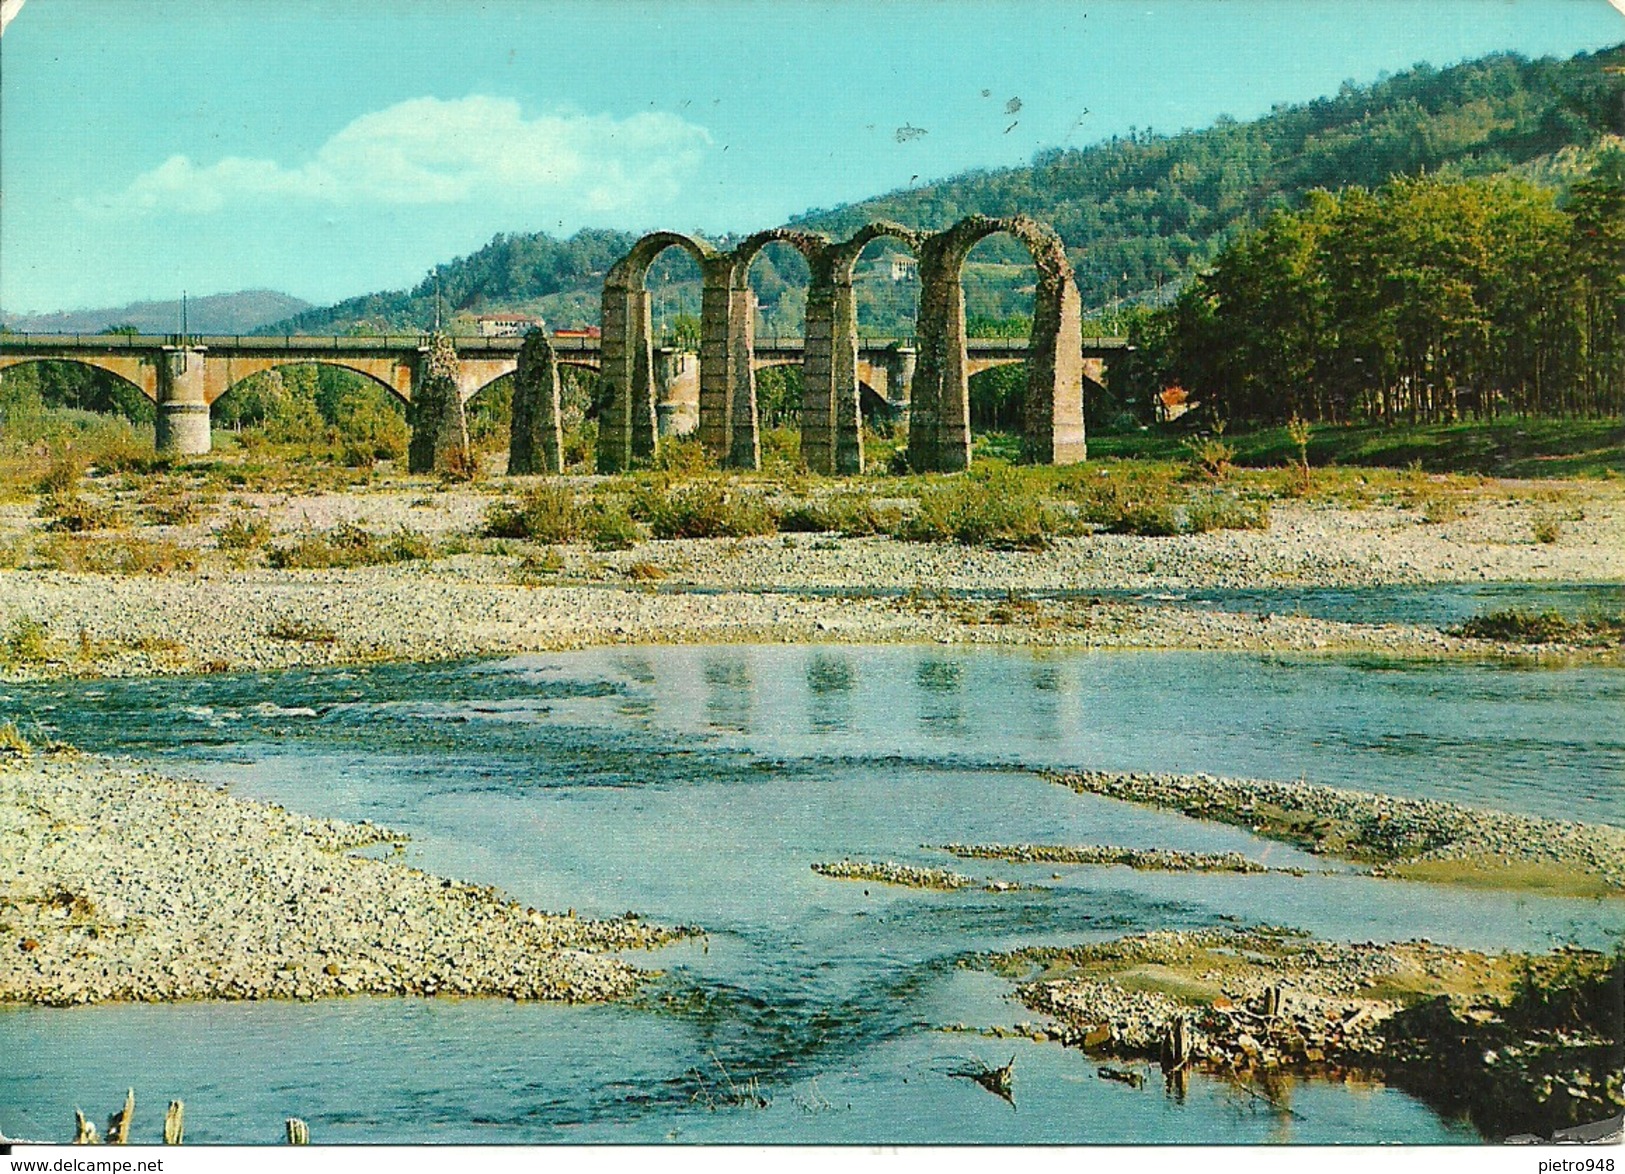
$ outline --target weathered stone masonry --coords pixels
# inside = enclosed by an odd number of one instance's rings
[[[654,351],[646,277],[653,260],[668,247],[681,247],[694,256],[702,271],[699,436],[704,449],[719,463],[735,468],[759,468],[760,444],[753,358],[756,302],[748,281],[750,265],[764,244],[780,240],[800,250],[811,270],[804,335],[801,454],[809,469],[826,474],[863,471],[853,266],[865,246],[880,235],[894,237],[911,248],[919,259],[921,287],[915,356],[898,355],[898,376],[913,362],[908,451],[910,465],[920,471],[958,471],[970,461],[969,380],[962,272],[966,257],[977,242],[994,233],[1011,233],[1029,250],[1038,273],[1023,412],[1024,458],[1034,463],[1070,463],[1085,459],[1081,298],[1061,241],[1053,230],[1027,217],[972,217],[931,236],[888,223],[870,224],[839,245],[818,234],[780,228],[754,234],[727,255],[694,238],[664,231],[644,238],[609,272],[602,304],[604,403],[598,458],[599,471],[618,471],[652,456],[656,445]]]

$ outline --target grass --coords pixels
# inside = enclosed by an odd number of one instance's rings
[[[269,638],[298,643],[329,644],[337,643],[337,635],[333,630],[321,625],[298,619],[288,619],[276,622],[265,629],[265,635]]]
[[[1608,647],[1625,645],[1625,616],[1588,616],[1571,619],[1554,610],[1535,612],[1512,608],[1474,616],[1451,630],[1451,634],[1469,638],[1521,644],[1570,644],[1591,647]]]
[[[1391,867],[1384,870],[1390,875],[1413,881],[1444,884],[1487,890],[1513,890],[1547,896],[1591,899],[1619,896],[1617,890],[1584,868],[1540,861],[1511,861],[1494,857],[1478,857],[1464,860],[1415,861]]]
[[[344,523],[326,532],[308,531],[301,533],[291,543],[267,549],[267,562],[275,569],[344,569],[374,565],[384,565],[432,558],[435,552],[427,536],[403,526],[389,536],[380,536],[351,523]]]
[[[649,485],[634,494],[629,516],[646,524],[656,539],[700,538],[738,538],[777,533],[779,514],[760,493],[730,489],[719,482],[707,481],[671,488]]]
[[[0,639],[0,660],[8,667],[44,663],[54,658],[48,625],[32,617],[22,616],[15,619]]]
[[[1424,472],[1446,472],[1520,478],[1596,478],[1625,475],[1625,427],[1616,420],[1533,418],[1516,417],[1450,424],[1377,426],[1317,424],[1301,448],[1290,426],[1227,433],[1223,442],[1233,448],[1235,464],[1251,467],[1298,466],[1303,457],[1317,467],[1332,465],[1403,469],[1417,461]],[[1140,432],[1090,435],[1090,457],[1178,460],[1186,453],[1184,439],[1177,431],[1156,429]]]

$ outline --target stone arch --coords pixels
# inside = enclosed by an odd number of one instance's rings
[[[152,354],[69,355],[68,354],[0,355],[0,371],[21,365],[46,362],[74,364],[107,372],[133,386],[144,396],[155,403],[159,400],[160,369]]]
[[[238,388],[245,381],[255,375],[292,366],[326,366],[348,371],[361,376],[403,403],[411,403],[409,386],[404,389],[378,371],[356,364],[313,356],[295,356],[291,357],[234,357],[208,360],[211,364],[220,363],[218,379],[208,379],[206,385],[206,400],[211,405]]]
[[[728,403],[719,406],[726,410],[726,434],[719,438],[716,415],[708,420],[702,388],[701,436],[726,453],[725,461],[732,467],[760,468],[759,417],[755,373],[758,368],[753,359],[756,300],[749,284],[749,270],[764,246],[777,241],[794,247],[807,261],[810,271],[804,329],[803,394],[800,408],[803,458],[813,471],[834,472],[831,432],[834,400],[830,378],[830,325],[826,254],[831,242],[822,234],[782,227],[760,231],[746,238],[732,251],[729,285]]]
[[[962,271],[967,254],[980,240],[996,233],[1010,233],[1028,249],[1038,273],[1023,411],[1023,457],[1030,462],[1059,464],[1084,460],[1086,453],[1082,409],[1081,298],[1060,237],[1051,229],[1030,218],[971,216],[920,243],[921,304],[917,331],[919,355],[913,386],[909,438],[909,463],[920,471],[956,471],[969,466],[970,444],[967,355]]]
[[[890,221],[876,221],[863,225],[847,240],[831,245],[824,255],[825,269],[814,277],[822,279],[828,309],[821,308],[829,323],[830,353],[829,399],[833,446],[828,472],[860,473],[865,463],[861,445],[862,405],[858,356],[859,340],[853,273],[857,261],[865,248],[876,239],[893,238],[902,243],[917,256],[924,234]],[[809,320],[812,316],[812,301],[809,297]],[[824,392],[820,387],[821,403]]]
[[[702,239],[665,230],[642,237],[608,272],[602,296],[600,368],[604,386],[604,400],[600,418],[597,463],[600,471],[617,471],[654,456],[657,439],[652,319],[646,277],[652,262],[669,247],[680,247],[699,263],[702,275],[702,322],[721,314],[720,336],[712,341],[702,335],[701,383],[706,386],[706,353],[725,343],[728,260]],[[720,295],[722,305],[713,307]]]

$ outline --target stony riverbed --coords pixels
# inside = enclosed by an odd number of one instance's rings
[[[304,999],[365,993],[497,995],[520,999],[599,1001],[623,997],[635,989],[640,972],[612,952],[651,948],[698,930],[650,925],[636,919],[593,921],[521,907],[495,889],[437,877],[390,860],[356,856],[354,850],[400,840],[385,828],[295,815],[279,807],[240,800],[215,787],[77,755],[27,757],[0,755],[0,1000],[49,1004],[200,999]]]

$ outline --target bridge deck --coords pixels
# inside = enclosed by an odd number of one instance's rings
[[[428,345],[427,335],[404,334],[368,336],[248,335],[187,335],[185,345],[215,352],[265,353],[366,353],[416,351]],[[74,334],[4,333],[0,334],[0,352],[87,352],[150,351],[183,345],[179,335]],[[517,354],[523,339],[516,337],[459,336],[451,339],[460,354]],[[983,358],[1024,355],[1029,347],[1026,339],[968,339],[967,350]],[[754,341],[757,354],[798,354],[806,348],[800,337],[759,337]],[[601,339],[567,336],[551,339],[556,353],[597,353],[601,348]],[[1126,337],[1097,337],[1082,339],[1084,354],[1105,355],[1128,350]],[[860,338],[860,351],[880,351],[896,345],[913,347],[913,338]]]

